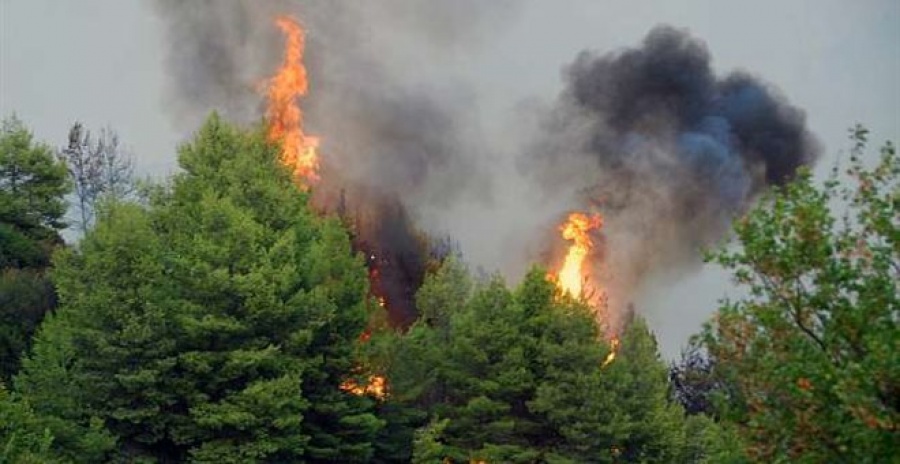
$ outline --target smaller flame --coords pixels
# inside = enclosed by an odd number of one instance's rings
[[[610,350],[602,363],[601,368],[605,367],[614,361],[616,357],[619,348],[620,342],[618,337],[613,337],[610,341]]]
[[[354,395],[361,396],[367,395],[372,396],[378,399],[384,399],[387,395],[387,385],[386,378],[382,376],[373,375],[368,378],[368,382],[366,384],[362,385],[351,379],[344,382],[340,385],[340,389],[348,392]]]
[[[308,94],[308,84],[307,71],[303,63],[305,48],[305,39],[303,30],[296,20],[288,16],[281,16],[276,19],[276,25],[284,33],[286,41],[283,61],[275,75],[268,81],[267,89],[268,105],[267,110],[268,140],[282,144],[281,162],[292,169],[297,178],[312,182],[318,179],[319,160],[317,150],[319,143],[318,138],[306,135],[303,130],[303,113],[296,100]]]

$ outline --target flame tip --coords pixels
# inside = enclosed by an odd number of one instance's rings
[[[304,181],[304,186],[308,188],[309,184],[318,180],[319,160],[317,152],[320,142],[318,138],[303,133],[303,119],[304,115],[297,102],[298,99],[307,95],[309,88],[306,69],[303,63],[305,49],[304,30],[296,19],[289,15],[281,15],[275,18],[275,24],[283,32],[286,41],[283,60],[275,75],[267,81],[267,95],[268,99],[267,118],[269,127],[268,136],[270,141],[281,143],[280,161],[292,170],[299,181]]]

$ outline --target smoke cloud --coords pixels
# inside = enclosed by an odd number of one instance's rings
[[[741,70],[720,78],[713,73],[710,54],[703,43],[682,30],[659,25],[647,35],[640,47],[599,55],[584,51],[565,71],[565,88],[557,103],[543,120],[541,135],[522,162],[523,169],[538,179],[549,193],[563,184],[578,191],[580,207],[600,209],[606,217],[606,245],[604,265],[596,271],[603,286],[609,289],[611,305],[624,307],[644,280],[699,264],[700,250],[724,238],[731,221],[745,210],[765,187],[782,184],[795,176],[798,168],[817,159],[819,147],[807,128],[804,114],[769,84]]]

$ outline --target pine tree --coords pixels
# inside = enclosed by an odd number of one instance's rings
[[[406,334],[390,338],[389,349],[380,352],[387,365],[391,388],[387,404],[421,411],[419,430],[410,437],[414,462],[431,462],[437,460],[504,462],[691,462],[687,456],[704,456],[706,443],[690,442],[685,434],[688,428],[682,408],[668,399],[667,369],[659,358],[655,341],[640,318],[622,335],[623,348],[612,364],[604,366],[611,349],[600,332],[594,311],[583,302],[561,295],[540,269],[533,269],[515,291],[510,291],[498,277],[483,283],[470,293],[468,277],[457,262],[450,261],[423,284],[418,300],[423,316]],[[691,427],[706,430],[707,424],[698,422]]]
[[[0,382],[0,445],[0,462],[23,464],[53,464],[60,461],[57,461],[51,450],[53,438],[48,429],[44,428],[28,404],[21,401],[17,401],[10,396],[4,385]]]
[[[3,121],[0,131],[0,268],[42,268],[48,265],[53,247],[61,242],[59,231],[67,225],[62,221],[66,208],[64,197],[70,189],[65,165],[54,157],[49,147],[35,142],[32,135],[19,120],[13,118]]]
[[[45,314],[55,306],[55,295],[46,273],[53,250],[63,243],[59,233],[66,225],[61,221],[66,209],[64,198],[70,188],[66,174],[65,166],[54,158],[48,146],[35,142],[32,135],[19,120],[13,118],[3,122],[0,131],[0,382],[7,382],[18,371],[20,355],[28,349],[32,335]]]
[[[147,206],[113,205],[100,212],[96,228],[86,235],[80,248],[59,255],[54,274],[62,303],[57,316],[45,327],[18,383],[19,389],[40,414],[62,420],[60,427],[88,427],[92,418],[100,419],[119,444],[109,457],[125,460],[220,462],[324,462],[340,457],[344,462],[365,461],[373,454],[371,441],[381,424],[372,413],[372,401],[338,389],[354,368],[355,343],[365,324],[366,274],[361,259],[351,253],[347,234],[334,220],[317,218],[288,171],[278,164],[276,150],[259,131],[244,134],[213,116],[178,156],[184,172],[175,177],[170,188],[157,189]],[[53,355],[64,351],[70,360],[60,365]],[[65,399],[57,397],[60,387],[70,392]],[[78,449],[59,447],[75,458]]]

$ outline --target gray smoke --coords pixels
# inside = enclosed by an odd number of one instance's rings
[[[310,96],[301,103],[307,113],[307,133],[321,136],[325,170],[340,170],[340,174],[322,177],[358,184],[410,198],[417,206],[452,202],[460,195],[482,197],[488,183],[476,166],[485,149],[476,117],[469,113],[474,97],[469,85],[455,79],[446,60],[464,53],[491,32],[494,20],[511,15],[515,9],[509,0],[484,5],[476,0],[424,4],[413,0],[384,0],[360,2],[257,0],[156,0],[152,3],[166,30],[169,108],[178,126],[194,130],[213,109],[239,123],[257,122],[263,115],[262,85],[277,67],[283,47],[282,38],[272,22],[276,15],[289,14],[300,20],[307,32],[307,67],[310,74]]]
[[[477,0],[434,3],[411,0],[369,0],[362,2],[259,0],[153,0],[153,6],[166,31],[169,110],[174,122],[189,134],[214,110],[237,123],[259,122],[264,114],[263,81],[274,73],[282,56],[283,39],[273,22],[277,15],[290,15],[299,20],[307,33],[306,65],[310,81],[310,95],[300,102],[306,117],[305,132],[321,138],[322,180],[313,190],[317,204],[333,211],[341,209],[358,222],[355,243],[379,269],[381,286],[400,324],[411,321],[412,296],[422,278],[428,253],[417,242],[420,227],[437,236],[447,232],[444,227],[429,227],[422,213],[462,204],[483,203],[492,196],[491,177],[485,163],[489,146],[474,110],[475,96],[472,87],[454,74],[453,62],[496,31],[496,24],[516,11],[511,0],[494,1],[487,5]]]
[[[260,74],[261,70],[270,69],[277,63],[279,49],[274,47],[259,47],[261,43],[277,43],[277,32],[271,26],[255,19],[272,16],[276,2],[222,2],[215,0],[198,0],[187,2],[176,0],[155,0],[150,3],[162,21],[167,53],[165,67],[167,71],[166,107],[176,126],[189,133],[197,128],[211,111],[217,111],[228,119],[242,123],[254,122],[263,114],[258,86],[265,74]]]
[[[602,55],[583,52],[565,71],[565,88],[557,104],[543,122],[542,135],[521,165],[553,192],[565,185],[578,190],[582,208],[595,208],[606,215],[606,264],[597,271],[611,292],[611,303],[623,307],[644,279],[699,263],[700,250],[722,240],[733,218],[744,211],[766,186],[782,184],[796,175],[798,168],[817,159],[819,147],[806,127],[805,115],[769,84],[745,72],[733,72],[720,78],[712,71],[711,58],[704,44],[682,30],[660,25],[648,34],[640,47]]]

